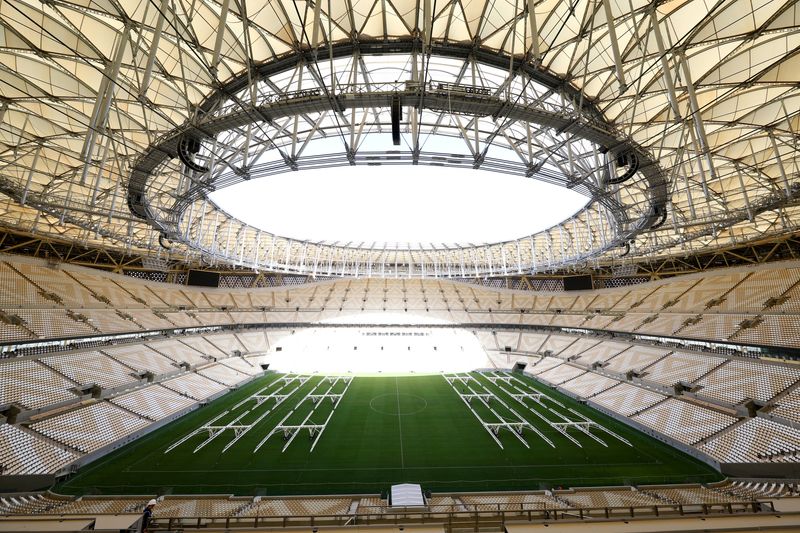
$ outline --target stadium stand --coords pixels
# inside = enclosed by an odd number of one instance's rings
[[[153,385],[140,389],[112,398],[111,402],[128,410],[153,421],[158,421],[195,404],[194,400],[159,385]]]
[[[234,516],[242,507],[250,503],[251,498],[232,498],[228,500],[222,499],[218,497],[189,497],[185,498],[175,497],[167,497],[158,503],[158,514],[162,516],[218,517]]]
[[[716,436],[700,446],[700,450],[707,453],[721,462],[739,463],[756,462],[798,462],[800,458],[800,430],[792,428],[761,418],[751,418],[741,424],[733,426],[728,430]]]
[[[606,489],[594,491],[586,490],[578,492],[569,493],[565,492],[558,492],[558,496],[571,503],[573,507],[582,508],[605,508],[628,507],[642,507],[658,505],[664,502],[648,494],[634,490],[612,490]]]
[[[85,453],[89,453],[115,442],[147,426],[149,421],[111,404],[106,402],[99,402],[91,405],[54,416],[30,425],[30,428],[48,437]]]
[[[602,367],[606,371],[611,371],[621,373],[625,373],[629,371],[641,372],[643,369],[670,354],[671,350],[661,348],[640,346],[632,346],[631,348],[624,351],[608,360],[607,364]]]
[[[204,376],[228,387],[232,387],[241,382],[249,378],[249,375],[238,371],[221,363],[217,363],[206,367],[198,371],[198,374]]]
[[[185,362],[192,366],[208,364],[209,360],[203,356],[204,354],[191,347],[187,341],[187,338],[181,339],[160,341],[148,342],[146,346],[176,363],[180,363]]]
[[[77,454],[54,444],[36,437],[30,433],[11,425],[4,424],[0,426],[0,463],[4,468],[2,474],[9,475],[54,473],[77,458]]]
[[[146,345],[142,344],[131,344],[108,348],[103,348],[103,353],[125,365],[130,367],[137,371],[144,372],[151,372],[156,375],[174,373],[178,368],[175,362]]]
[[[193,373],[189,373],[165,381],[160,383],[165,387],[182,395],[198,400],[203,400],[227,390],[226,386],[201,375]]]
[[[617,380],[606,377],[590,372],[584,374],[563,383],[561,387],[583,398],[590,398],[601,392],[610,388],[618,384]]]
[[[774,408],[769,411],[769,415],[781,417],[794,423],[800,424],[800,388],[796,387],[783,396],[774,401]]]
[[[644,368],[642,377],[648,381],[657,383],[667,386],[671,386],[680,381],[692,383],[728,361],[724,358],[680,352],[676,352]]]
[[[75,383],[68,380],[37,361],[28,359],[18,360],[0,360],[0,405],[5,404],[16,403],[30,409],[40,408],[45,406],[76,399],[75,394],[70,393],[68,389],[75,387]]]
[[[262,372],[262,370],[256,365],[248,361],[247,359],[239,357],[232,357],[230,358],[221,360],[220,363],[242,374],[253,376]]]
[[[664,395],[623,382],[592,397],[591,401],[600,405],[612,411],[629,417],[665,399]]]
[[[96,384],[105,389],[117,387],[138,381],[138,377],[133,374],[133,370],[119,363],[107,356],[97,351],[91,351],[74,354],[62,355],[40,358],[39,362],[44,364],[73,381],[82,385]]]
[[[538,374],[538,378],[554,385],[559,385],[585,373],[585,370],[573,366],[569,364],[564,364],[545,371]]]
[[[310,516],[333,515],[346,515],[351,507],[352,498],[263,498],[238,515],[240,516]],[[380,505],[386,505],[379,498]]]
[[[459,500],[477,510],[506,509],[534,509],[538,510],[553,509],[564,509],[569,507],[572,502],[566,502],[542,491],[541,493],[519,494],[468,494],[459,496]]]
[[[728,427],[738,420],[734,417],[673,398],[668,398],[664,401],[654,405],[633,416],[632,419],[665,435],[690,445],[694,444]]]
[[[718,367],[696,383],[702,387],[698,394],[733,404],[737,403],[747,398],[766,402],[800,379],[800,368],[790,368],[785,365],[743,360],[730,360]]]
[[[678,486],[667,488],[648,488],[642,487],[641,490],[669,502],[688,506],[697,505],[720,505],[749,503],[753,499],[744,497],[732,495],[719,490],[709,489],[698,487],[689,487]]]

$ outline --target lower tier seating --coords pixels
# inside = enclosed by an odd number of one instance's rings
[[[30,425],[31,429],[85,453],[89,453],[114,442],[149,425],[150,421],[106,402],[100,402],[61,414]]]
[[[79,456],[63,447],[35,436],[17,427],[10,425],[0,425],[0,463],[3,475],[36,474],[46,474],[56,472]]]

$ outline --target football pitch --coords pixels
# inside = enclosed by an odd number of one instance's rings
[[[542,488],[717,481],[723,476],[707,465],[527,377],[503,372],[475,372],[458,374],[374,377],[267,374],[85,467],[55,488],[57,492],[72,494],[172,494],[303,495],[380,493],[396,483],[418,483],[432,492],[463,491],[537,490]]]

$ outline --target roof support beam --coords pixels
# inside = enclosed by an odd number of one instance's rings
[[[116,52],[113,62],[107,65],[103,75],[94,108],[81,154],[84,164],[80,184],[85,185],[94,149],[97,130],[104,127],[113,95],[116,82],[127,45],[131,28],[130,24],[126,24],[124,32],[119,35]]]
[[[607,23],[616,70],[616,72],[620,87],[620,93],[624,93],[627,89],[627,85],[624,74],[619,46],[613,16],[611,9],[610,0],[602,0]]]
[[[229,9],[230,4],[230,0],[223,0],[216,36],[211,65],[211,69],[212,73],[217,74],[218,67],[220,60],[221,47],[223,42]]]
[[[541,62],[541,57],[539,41],[539,35],[535,11],[535,0],[527,0],[527,6],[531,36],[533,57],[537,62]]]
[[[684,77],[684,83],[688,92],[693,120],[693,124],[700,144],[700,147],[707,162],[712,179],[716,181],[717,177],[716,170],[709,150],[703,122],[698,102],[687,59],[684,53],[679,53],[679,60],[682,66]]]
[[[149,87],[152,71],[159,46],[165,20],[164,14],[167,12],[169,0],[161,0],[161,3],[158,14],[154,33],[140,87],[139,92],[140,99],[145,96]]]
[[[776,161],[782,181],[784,189],[785,194],[787,198],[791,198],[791,192],[788,180],[785,169],[777,143],[773,132],[769,132],[768,135],[773,149],[775,161]]]
[[[651,14],[651,23],[661,62],[663,79],[668,91],[667,91],[670,103],[674,116],[676,122],[681,119],[681,115],[677,100],[674,83],[672,77],[671,69],[667,57],[667,53],[664,46],[663,37],[660,30],[656,7],[653,7]]]

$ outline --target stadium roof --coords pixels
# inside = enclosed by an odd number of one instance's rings
[[[18,1],[0,3],[2,22],[0,105],[1,140],[0,223],[13,229],[68,238],[85,244],[128,249],[145,255],[170,254],[275,270],[332,275],[486,276],[519,273],[647,256],[682,255],[797,230],[800,192],[797,133],[800,128],[800,3],[782,0],[736,1],[507,0],[469,1],[345,0],[248,2],[244,0]],[[375,248],[369,244],[295,241],[252,228],[217,210],[206,193],[243,180],[306,168],[356,164],[373,165],[402,163],[487,168],[541,179],[579,190],[592,199],[583,211],[551,229],[508,242],[477,246]],[[399,146],[375,143],[373,138],[391,139],[391,105],[404,109]]]

